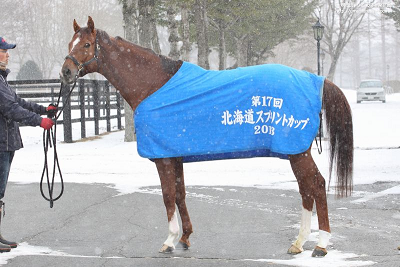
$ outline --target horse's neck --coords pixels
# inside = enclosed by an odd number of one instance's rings
[[[161,57],[149,50],[130,44],[121,44],[121,41],[113,40],[113,45],[104,45],[101,52],[100,73],[106,77],[115,87],[134,110],[142,101],[160,88],[171,78],[176,71],[172,73],[165,70],[165,66]]]

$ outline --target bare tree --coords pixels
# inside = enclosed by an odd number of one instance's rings
[[[98,21],[102,29],[114,32],[113,28],[116,23],[116,10],[121,7],[115,7],[115,0],[107,0],[99,2],[94,0],[80,1],[67,1],[57,0],[53,1],[39,0],[34,1],[26,0],[2,0],[2,6],[0,10],[0,14],[2,21],[3,36],[18,44],[17,48],[13,52],[13,62],[22,66],[26,61],[31,60],[35,61],[40,68],[44,78],[56,78],[66,55],[68,51],[68,44],[73,33],[72,26],[72,22],[75,17],[78,20],[86,20],[89,13],[93,18],[100,17],[103,19]],[[117,24],[120,25],[119,19]]]
[[[338,61],[343,50],[350,40],[357,29],[360,25],[372,2],[374,1],[369,0],[349,1],[343,0],[330,0],[326,1],[323,1],[324,4],[315,15],[319,18],[321,23],[325,28],[324,38],[321,40],[326,44],[327,52],[331,58],[331,63],[327,77],[332,80],[335,74]]]

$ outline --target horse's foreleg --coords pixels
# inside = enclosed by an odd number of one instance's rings
[[[306,152],[299,154],[290,156],[290,162],[299,185],[299,190],[303,201],[302,220],[299,235],[297,239],[289,250],[289,253],[298,253],[302,252],[304,243],[307,239],[311,231],[310,229],[313,203],[315,199],[319,224],[319,242],[314,250],[313,255],[314,257],[325,256],[327,252],[326,249],[330,236],[330,231],[328,214],[324,179],[320,173],[312,157],[309,148]]]
[[[180,240],[178,245],[180,249],[188,249],[190,246],[189,236],[193,231],[192,226],[187,208],[186,203],[186,193],[184,179],[184,175],[182,159],[180,157],[176,162],[175,168],[176,174],[176,202],[181,218],[182,222],[183,234]]]
[[[168,253],[172,252],[175,248],[175,242],[179,235],[179,225],[176,210],[175,204],[176,196],[176,190],[175,186],[176,180],[176,173],[175,169],[176,159],[168,158],[164,159],[156,159],[155,161],[160,178],[163,197],[164,202],[166,209],[168,218],[169,230],[169,234],[167,239],[164,243],[162,247],[159,252],[164,253]]]

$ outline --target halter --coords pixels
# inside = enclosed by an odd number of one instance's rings
[[[83,69],[94,61],[98,61],[98,52],[100,51],[100,47],[98,43],[98,39],[97,34],[96,32],[95,47],[95,52],[94,57],[87,61],[83,63],[80,63],[75,57],[70,54],[69,54],[65,57],[65,61],[67,59],[71,59],[76,66],[77,66],[78,70],[77,77],[79,74]],[[99,66],[98,67],[99,69]]]

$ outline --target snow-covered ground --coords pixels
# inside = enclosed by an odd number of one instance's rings
[[[114,188],[121,194],[127,194],[140,191],[142,187],[155,185],[159,185],[159,180],[154,163],[138,156],[136,149],[136,143],[124,143],[124,132],[120,131],[105,135],[97,139],[69,144],[58,142],[58,154],[65,182],[80,183],[102,183]],[[351,90],[344,90],[353,111],[355,149],[354,184],[369,184],[379,181],[400,181],[399,171],[400,167],[400,94],[387,95],[387,103],[371,102],[356,104],[356,92]],[[187,185],[214,186],[235,186],[265,188],[274,188],[286,190],[297,190],[297,186],[288,161],[277,159],[256,158],[255,159],[219,161],[185,164],[185,181]],[[39,183],[43,163],[42,138],[42,132],[40,128],[25,127],[21,129],[23,137],[25,148],[17,152],[14,160],[10,177],[10,182],[24,183]],[[348,259],[357,256],[335,250],[324,259],[323,266],[362,266],[372,264],[367,261],[352,261]],[[276,263],[297,266],[321,266],[321,261],[314,262],[306,252],[290,261],[275,261]],[[328,166],[328,159],[326,151],[320,156],[314,148],[313,155],[322,174],[327,178]],[[365,201],[387,194],[400,194],[400,185],[360,200]],[[22,244],[20,253],[14,256],[28,255],[31,249],[26,244],[26,250]],[[62,141],[62,127],[59,127],[58,139]],[[77,130],[73,136],[81,136]],[[75,127],[79,131],[79,124]]]

